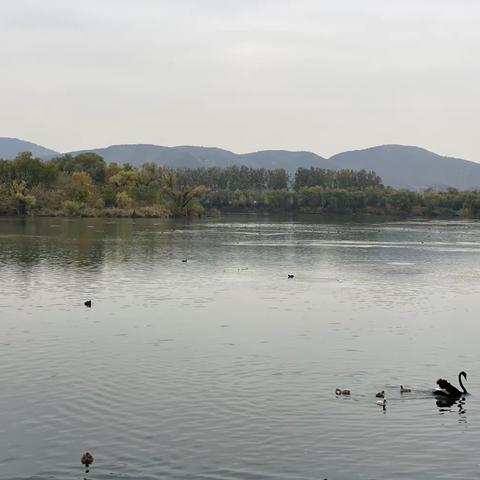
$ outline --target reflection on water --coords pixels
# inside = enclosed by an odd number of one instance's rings
[[[56,219],[0,219],[0,478],[11,480],[84,478],[78,455],[90,450],[96,461],[87,478],[170,479],[367,479],[378,478],[453,479],[478,478],[480,469],[476,454],[480,445],[478,401],[475,392],[480,391],[477,317],[480,288],[480,224],[474,222],[321,223],[313,217],[291,220],[245,216],[187,223],[152,220]],[[471,395],[448,404],[438,402],[431,393],[437,377],[453,378],[460,369],[468,371]],[[376,404],[375,392],[386,390],[386,410]],[[352,394],[335,396],[335,388],[349,389]],[[412,386],[412,392],[400,393],[400,384]],[[92,309],[84,306],[92,298]]]

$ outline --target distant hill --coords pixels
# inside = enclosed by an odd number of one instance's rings
[[[55,156],[60,154],[55,151],[33,143],[15,138],[0,137],[0,158],[7,160],[15,158],[18,153],[29,151],[36,157],[42,157]]]
[[[480,164],[474,162],[438,155],[422,148],[412,146],[390,145],[386,145],[360,150],[341,153],[330,158],[330,160],[338,169],[363,169],[375,171],[382,179],[384,184],[398,188],[422,189],[430,187],[443,187],[448,186],[463,190],[480,187]]]
[[[239,166],[243,165],[258,168],[284,168],[289,171],[294,172],[297,168],[314,166],[322,168],[333,168],[329,161],[311,152],[293,152],[281,150],[275,151],[263,151],[245,154],[238,154],[218,148],[191,146],[165,147],[145,144],[136,145],[115,145],[103,148],[88,150],[102,156],[108,162],[129,163],[137,167],[148,162],[153,162],[163,166],[192,168],[207,167],[213,166],[222,168],[234,165]],[[70,152],[74,155],[85,151]]]
[[[384,184],[398,188],[421,189],[432,187],[446,188],[450,186],[462,190],[480,188],[480,164],[465,160],[442,156],[416,146],[386,145],[341,153],[326,159],[312,152],[300,151],[296,152],[281,150],[262,151],[244,154],[239,154],[223,149],[212,147],[186,146],[168,147],[146,144],[134,144],[132,145],[114,145],[104,148],[69,152],[73,155],[84,152],[94,152],[100,155],[108,162],[128,163],[137,166],[150,162],[174,168],[194,168],[215,166],[222,168],[235,165],[239,166],[243,165],[254,168],[284,168],[292,174],[300,167],[308,168],[311,166],[328,169],[374,170],[382,179]],[[19,152],[30,151],[36,156],[47,159],[61,154],[41,146],[18,139],[0,137],[0,158],[9,159],[14,158]]]

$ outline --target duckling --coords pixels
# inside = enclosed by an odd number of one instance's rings
[[[92,455],[88,452],[87,452],[85,453],[84,453],[81,459],[81,463],[87,468],[93,463],[94,459]]]
[[[412,391],[411,388],[401,385],[400,388],[400,392],[403,393],[408,393]]]
[[[380,400],[375,403],[379,406],[382,406],[384,411],[385,409],[386,411],[386,402],[387,402],[385,398],[382,400]]]
[[[351,390],[345,389],[341,391],[342,395],[350,395],[351,392],[349,391]]]
[[[384,398],[385,396],[385,391],[383,390],[380,392],[376,393],[376,397],[379,398]]]
[[[337,395],[341,395],[342,394],[342,390],[339,388],[338,387],[335,391],[336,396]]]
[[[91,308],[92,306],[92,301],[90,300],[88,300],[84,302],[84,304],[87,308]]]
[[[292,274],[288,274],[288,279],[290,279],[294,278],[294,275]]]

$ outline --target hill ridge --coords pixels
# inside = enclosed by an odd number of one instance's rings
[[[306,150],[295,150],[272,149],[243,153],[237,153],[219,147],[183,145],[169,147],[147,143],[115,144],[105,147],[67,152],[73,155],[88,152],[98,153],[108,162],[129,163],[136,166],[151,162],[174,168],[226,167],[243,165],[254,168],[283,168],[293,174],[300,167],[306,168],[313,167],[338,170],[347,168],[357,170],[363,169],[375,171],[382,179],[384,184],[398,188],[422,189],[438,186],[450,186],[462,190],[480,187],[480,164],[464,159],[439,155],[419,146],[396,144],[386,144],[342,152],[327,158]],[[0,158],[13,158],[21,151],[31,151],[36,156],[46,159],[59,155],[60,153],[33,143],[10,137],[0,137]]]

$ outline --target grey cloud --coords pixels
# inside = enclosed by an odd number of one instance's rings
[[[480,17],[480,3],[473,0],[244,0],[46,0],[40,1],[3,0],[0,9],[0,62],[3,67],[0,89],[0,135],[20,136],[57,149],[66,150],[131,141],[171,144],[210,144],[241,151],[269,148],[310,149],[324,156],[346,149],[391,142],[421,145],[440,152],[480,160],[474,121],[480,112],[478,82],[480,34],[476,26]]]

